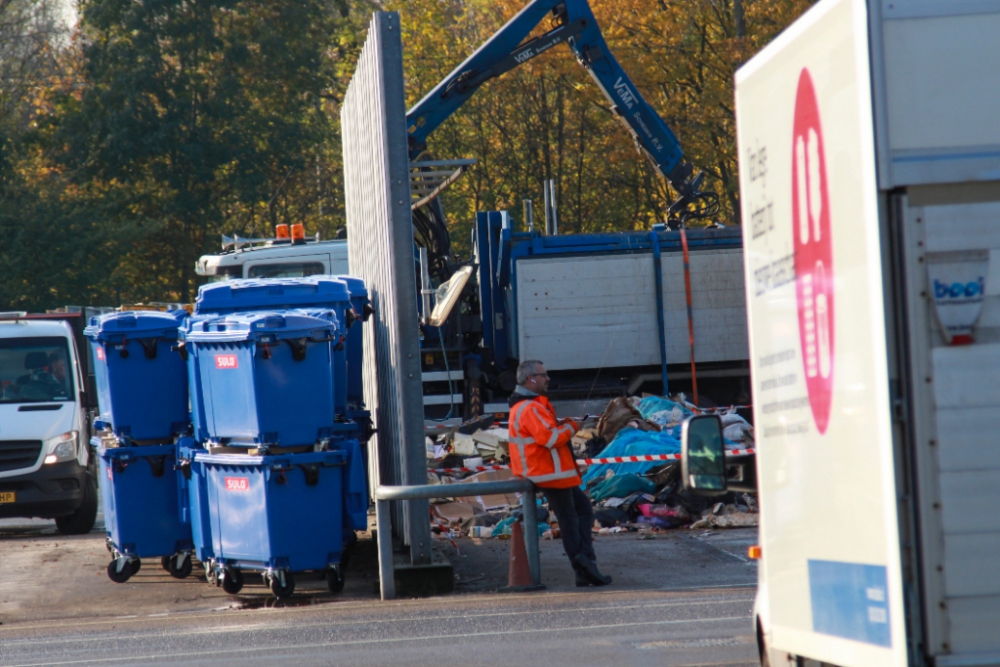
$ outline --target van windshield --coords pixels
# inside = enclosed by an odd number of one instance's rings
[[[21,403],[51,401],[74,401],[74,393],[67,339],[59,337],[34,337],[30,338],[0,338],[0,403]]]

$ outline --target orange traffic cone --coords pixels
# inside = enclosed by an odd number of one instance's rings
[[[521,520],[517,520],[510,526],[512,530],[508,581],[508,586],[500,588],[497,592],[522,592],[544,590],[545,586],[541,584],[533,585],[531,578]]]

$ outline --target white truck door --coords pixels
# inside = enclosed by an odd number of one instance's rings
[[[763,604],[772,648],[844,667],[905,666],[907,659],[891,427],[869,63],[868,16],[865,0],[822,0],[736,74],[736,105],[749,329],[760,488]]]

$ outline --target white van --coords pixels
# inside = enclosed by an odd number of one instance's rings
[[[95,465],[90,452],[85,377],[71,324],[61,319],[34,319],[22,313],[0,313],[0,518],[25,517],[53,518],[62,534],[82,534],[90,532],[95,522],[98,505]]]

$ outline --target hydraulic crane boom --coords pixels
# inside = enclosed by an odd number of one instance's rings
[[[479,86],[561,43],[567,43],[580,63],[586,68],[640,149],[680,196],[670,209],[671,217],[708,217],[717,211],[718,196],[710,192],[700,192],[701,174],[695,176],[693,166],[686,161],[678,139],[658,114],[644,99],[609,49],[587,0],[533,0],[443,80],[407,113],[410,157],[414,158],[425,149],[427,137],[456,110],[475,93]],[[543,35],[524,43],[525,38],[550,13],[558,21],[557,26]]]

